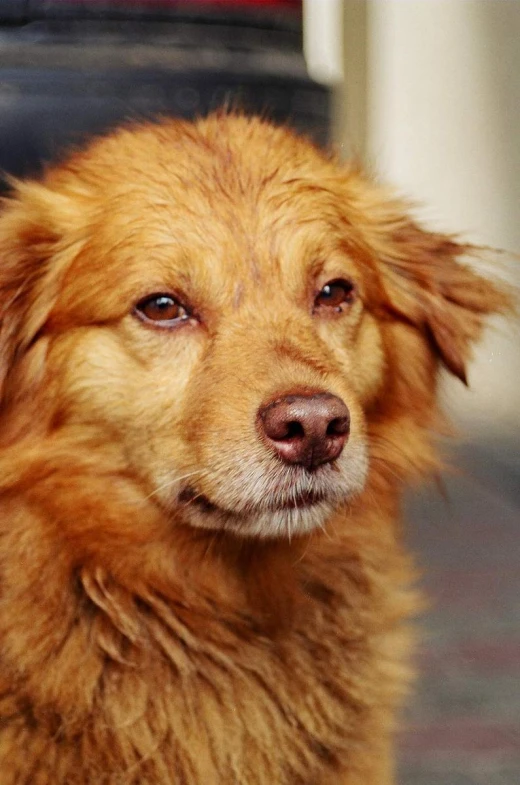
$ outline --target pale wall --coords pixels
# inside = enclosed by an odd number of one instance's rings
[[[360,128],[366,128],[366,137],[353,143],[357,149],[364,145],[367,159],[382,178],[395,184],[402,191],[428,206],[421,213],[432,226],[462,232],[474,242],[520,251],[520,0],[368,0],[346,0],[346,65],[355,71],[347,77],[346,117],[350,114],[351,137]],[[484,436],[501,434],[511,439],[520,435],[518,410],[520,402],[520,331],[510,338],[502,327],[504,334],[488,337],[474,364],[470,378],[474,393],[468,393],[459,385],[449,385],[447,393],[459,419]],[[357,20],[364,15],[362,27],[367,31],[364,48],[354,30],[348,27],[349,19]],[[355,99],[356,70],[366,85],[366,104]],[[507,275],[520,284],[520,262],[507,264]]]

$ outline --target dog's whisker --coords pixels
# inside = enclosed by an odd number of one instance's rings
[[[287,538],[289,543],[291,542],[292,532],[292,528],[291,523],[292,523],[291,519],[291,515],[290,514],[287,518],[286,526],[287,530]]]
[[[144,501],[146,501],[167,488],[177,485],[184,480],[194,476],[201,475],[204,473],[203,470],[196,470],[177,477],[176,477],[160,485],[144,498]]]
[[[198,499],[204,497],[204,493],[200,492],[195,495],[183,501],[183,507],[188,507],[192,504]]]

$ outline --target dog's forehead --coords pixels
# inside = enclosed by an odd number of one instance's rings
[[[348,239],[349,227],[342,210],[335,167],[311,146],[282,131],[270,128],[250,141],[226,126],[223,138],[209,140],[191,130],[189,136],[180,143],[174,127],[163,139],[148,128],[102,141],[69,169],[69,176],[89,179],[89,189],[94,182],[93,211],[85,229],[86,244],[66,278],[67,300],[76,303],[117,280],[121,303],[154,291],[172,290],[221,305],[238,306],[251,291],[301,290],[319,263],[335,256]]]
[[[186,181],[181,189],[175,185],[161,194],[151,189],[147,194],[134,194],[125,203],[119,216],[108,210],[107,235],[114,236],[115,224],[119,224],[114,254],[122,260],[126,256],[131,266],[149,274],[180,276],[184,279],[205,276],[221,288],[240,281],[242,291],[277,278],[283,284],[292,270],[305,271],[305,267],[331,255],[344,239],[345,228],[333,197],[326,189],[299,177],[273,179],[268,187],[242,188],[230,177],[231,185],[209,174],[202,189],[198,181]]]
[[[282,161],[260,146],[255,159],[241,146],[231,152],[225,147],[216,147],[209,153],[195,145],[189,158],[174,155],[175,149],[168,149],[160,161],[150,158],[147,165],[133,171],[124,171],[116,158],[112,163],[113,178],[103,194],[95,231],[98,241],[103,243],[107,256],[130,258],[140,249],[149,266],[164,265],[166,259],[177,260],[181,257],[184,270],[191,253],[193,265],[199,259],[220,257],[222,264],[231,266],[236,274],[237,264],[247,274],[261,256],[264,269],[277,261],[295,240],[316,245],[343,230],[338,194],[322,173],[310,171],[304,155]],[[264,166],[259,166],[258,157],[265,153]],[[222,266],[218,275],[226,274]]]

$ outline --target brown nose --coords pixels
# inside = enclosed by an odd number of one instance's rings
[[[274,401],[261,408],[258,413],[258,422],[263,434],[282,460],[288,464],[301,465],[311,470],[318,466],[332,461],[339,457],[348,437],[350,426],[350,414],[348,408],[340,398],[328,393],[288,395]]]

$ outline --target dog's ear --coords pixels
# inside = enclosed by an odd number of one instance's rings
[[[14,183],[11,194],[3,199],[0,209],[0,401],[9,371],[34,340],[52,308],[56,296],[58,276],[64,265],[64,258],[67,254],[64,239],[67,229],[73,219],[70,199],[39,183],[29,182]],[[56,264],[50,265],[51,259],[57,259]]]
[[[384,284],[390,308],[397,314],[425,331],[446,367],[466,384],[466,366],[471,356],[472,346],[479,338],[487,316],[507,312],[513,308],[513,300],[505,285],[485,279],[461,259],[479,253],[477,248],[456,241],[453,237],[424,230],[409,218],[402,218],[390,234],[387,257],[384,261]]]
[[[454,374],[466,384],[466,368],[474,342],[479,338],[487,316],[512,312],[515,306],[513,294],[505,284],[483,277],[463,261],[463,257],[477,257],[483,253],[482,249],[460,242],[455,237],[422,229],[409,215],[408,205],[385,190],[354,176],[351,180],[351,203],[356,211],[357,222],[361,221],[362,231],[382,273],[383,307],[393,315],[408,322],[423,331],[444,364]]]

